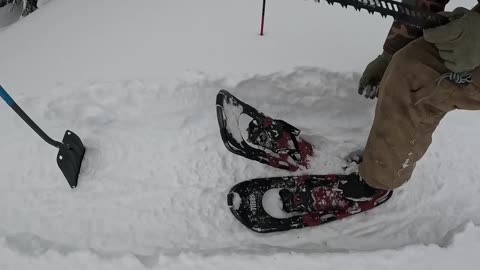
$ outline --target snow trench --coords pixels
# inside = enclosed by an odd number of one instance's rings
[[[241,181],[256,177],[279,176],[291,174],[230,154],[222,144],[216,120],[215,97],[219,89],[227,89],[239,98],[272,117],[282,119],[301,129],[306,139],[315,145],[316,157],[310,169],[301,173],[342,173],[343,156],[364,146],[373,117],[374,101],[366,100],[356,95],[357,74],[337,73],[310,67],[300,67],[289,71],[263,75],[248,76],[235,82],[222,78],[214,78],[202,73],[191,74],[169,85],[137,80],[93,83],[76,88],[61,85],[40,96],[20,96],[16,101],[52,137],[59,138],[67,128],[81,136],[87,148],[78,187],[71,191],[55,163],[56,150],[39,139],[15,115],[4,110],[0,115],[4,145],[0,157],[2,167],[0,186],[0,269],[31,269],[49,265],[48,269],[82,269],[92,267],[107,269],[213,269],[210,267],[237,269],[311,269],[317,267],[405,269],[413,260],[419,268],[450,269],[455,266],[451,259],[464,259],[465,270],[474,263],[472,253],[480,248],[480,208],[478,172],[474,157],[480,131],[472,123],[478,119],[478,113],[454,112],[444,120],[435,135],[433,145],[419,164],[412,180],[397,191],[388,203],[369,212],[319,227],[262,235],[250,231],[234,219],[226,204],[226,195],[230,187]]]

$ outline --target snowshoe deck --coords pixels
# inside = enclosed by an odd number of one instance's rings
[[[349,201],[349,206],[336,210],[332,210],[302,213],[284,218],[276,218],[268,214],[263,205],[263,197],[268,190],[275,189],[294,189],[308,180],[310,188],[321,187],[332,187],[339,180],[347,175],[307,175],[305,176],[275,177],[269,178],[261,178],[244,181],[234,186],[230,191],[228,195],[228,204],[233,215],[244,225],[255,232],[262,233],[267,233],[320,225],[366,211],[382,204],[390,198],[393,192],[391,191],[380,191],[372,197],[370,201],[357,202]]]

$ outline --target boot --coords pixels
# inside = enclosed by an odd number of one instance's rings
[[[368,185],[361,177],[358,173],[353,173],[344,178],[339,181],[338,187],[342,192],[343,197],[349,200],[354,201],[367,201],[371,199],[376,193],[379,189],[374,188]]]

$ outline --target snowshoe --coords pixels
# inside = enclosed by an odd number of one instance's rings
[[[358,175],[312,175],[283,177],[261,178],[244,181],[234,186],[228,194],[228,204],[232,213],[240,222],[253,231],[261,233],[275,232],[312,226],[316,226],[347,217],[372,209],[386,202],[392,195],[392,191],[374,189],[374,193],[364,194],[350,198],[344,197],[344,192],[350,192],[349,188],[364,185],[361,181],[355,182]],[[265,209],[263,202],[265,193],[272,189],[278,189],[283,211],[290,215],[282,218],[271,216]]]
[[[294,171],[299,169],[308,167],[308,158],[313,156],[313,149],[312,145],[300,137],[300,130],[282,120],[273,119],[259,112],[254,108],[240,100],[225,90],[222,90],[218,93],[216,102],[217,110],[217,117],[220,129],[222,139],[227,149],[233,153],[243,156],[249,159],[255,160],[273,167]],[[248,135],[246,141],[242,135],[239,121],[241,114],[246,114],[252,118],[246,130]]]

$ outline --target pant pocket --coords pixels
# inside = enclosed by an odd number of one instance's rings
[[[429,84],[417,90],[412,90],[411,93],[412,104],[417,105],[425,103],[435,106],[443,102],[452,97],[453,93],[458,90],[458,86],[453,83],[449,81],[442,80],[440,81],[433,81]]]
[[[444,101],[449,98],[452,94],[456,87],[455,84],[440,75],[439,72],[430,67],[426,65],[421,65],[421,68],[415,68],[414,70],[420,71],[413,77],[413,81],[411,83],[411,92],[410,90],[412,105],[418,105],[422,103],[428,103],[432,105],[438,104]]]

